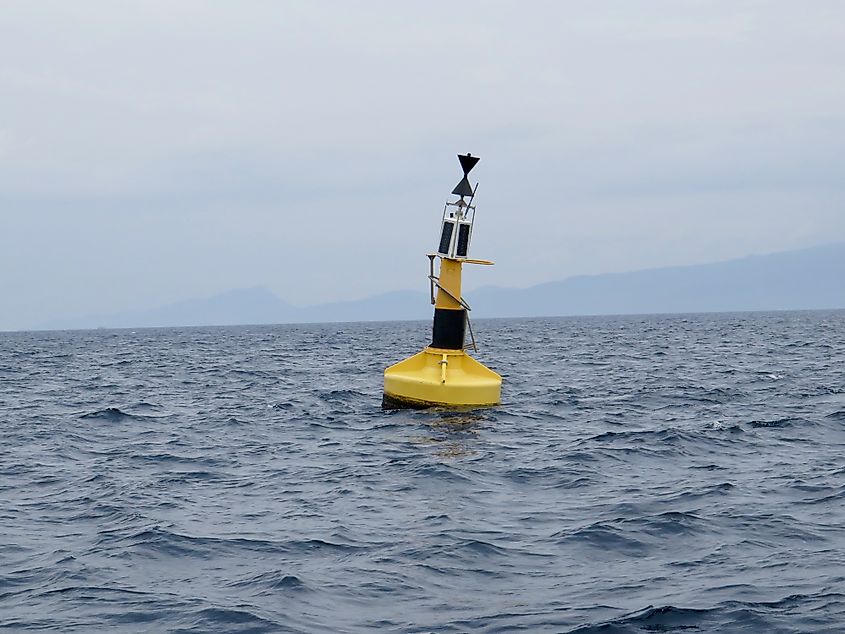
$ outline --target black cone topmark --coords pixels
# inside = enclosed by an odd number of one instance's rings
[[[465,155],[458,155],[459,161],[461,165],[464,175],[467,176],[480,159],[477,157],[473,157],[469,152]]]

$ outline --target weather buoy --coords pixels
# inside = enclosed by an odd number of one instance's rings
[[[461,295],[462,264],[493,265],[492,261],[467,258],[475,217],[474,199],[478,184],[473,189],[467,176],[480,159],[469,154],[458,156],[463,172],[463,178],[451,193],[459,198],[444,205],[439,245],[436,253],[428,254],[431,303],[435,306],[431,344],[415,355],[389,367],[384,372],[383,408],[422,408],[435,406],[458,407],[475,407],[497,405],[500,401],[502,377],[467,354],[465,345],[467,326],[469,329],[472,349],[477,350],[468,315],[470,307]],[[435,259],[440,261],[438,274],[435,275]]]

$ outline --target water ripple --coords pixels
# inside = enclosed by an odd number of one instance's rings
[[[0,333],[0,416],[5,450],[0,451],[0,629],[11,631],[112,632],[571,632],[839,632],[845,616],[845,312],[818,312],[479,321],[480,359],[506,376],[503,406],[483,411],[381,411],[381,369],[425,345],[429,323],[398,323],[26,333]]]

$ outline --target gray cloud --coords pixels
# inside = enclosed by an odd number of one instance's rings
[[[480,154],[479,222],[473,252],[497,260],[499,267],[468,273],[468,284],[526,285],[569,275],[703,261],[845,239],[843,176],[838,158],[845,135],[845,46],[839,32],[845,10],[839,2],[582,2],[351,3],[329,2],[171,3],[150,1],[119,5],[109,2],[5,2],[0,12],[0,328],[24,327],[48,317],[136,309],[238,286],[266,285],[295,304],[348,298],[424,284],[425,252],[433,247],[441,204],[459,175],[455,152]]]

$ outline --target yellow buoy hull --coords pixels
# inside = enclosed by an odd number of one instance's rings
[[[437,406],[454,407],[480,407],[500,404],[502,377],[461,350],[427,347],[423,351],[388,368],[384,371],[384,393],[383,406],[387,408],[420,408]]]

